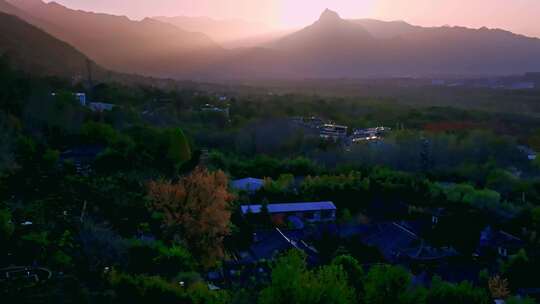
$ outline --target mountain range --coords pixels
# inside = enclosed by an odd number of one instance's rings
[[[206,17],[191,17],[183,16],[167,17],[159,16],[151,18],[156,20],[174,25],[179,28],[187,31],[203,33],[222,46],[227,48],[238,47],[247,47],[254,46],[262,41],[268,41],[281,33],[263,23],[250,22],[238,19],[224,20],[218,20]]]
[[[525,37],[501,30],[479,29],[469,29],[461,27],[441,27],[433,28],[415,27],[403,22],[385,22],[370,20],[343,20],[334,12],[328,10],[313,24],[266,46],[275,51],[274,58],[280,57],[272,66],[274,73],[288,74],[294,77],[332,78],[349,77],[371,77],[446,75],[489,75],[512,74],[540,70],[540,39]],[[282,69],[276,72],[276,66]]]
[[[267,78],[341,78],[461,75],[466,76],[517,74],[532,71],[540,71],[540,39],[528,37],[497,29],[472,29],[461,27],[419,27],[400,21],[387,22],[369,19],[351,20],[343,19],[336,13],[327,9],[316,22],[302,29],[289,33],[275,34],[272,40],[262,38],[258,46],[229,49],[222,47],[221,43],[234,37],[255,35],[265,30],[240,29],[245,23],[234,23],[203,18],[159,17],[134,21],[125,17],[72,10],[53,2],[45,3],[39,0],[0,0],[0,11],[16,16],[69,44],[105,68],[123,72],[162,77],[171,77],[179,79],[212,80]],[[222,31],[230,25],[230,32]]]
[[[177,76],[182,74],[175,71],[187,73],[206,61],[205,57],[221,51],[221,47],[204,34],[191,32],[182,30],[173,25],[149,18],[139,21],[133,21],[125,17],[71,10],[54,2],[46,3],[39,0],[15,0],[9,1],[11,5],[24,12],[20,17],[26,21],[42,29],[61,40],[67,42],[81,51],[99,64],[111,69],[123,72],[165,77],[173,75]]]
[[[36,75],[45,76],[58,76],[70,78],[80,78],[87,75],[89,64],[96,76],[100,77],[107,72],[89,60],[85,55],[66,43],[55,38],[41,30],[27,23],[15,15],[0,13],[0,51],[0,55],[8,57],[12,65],[19,69],[24,70]],[[14,14],[21,14],[23,13],[5,3],[0,2],[0,11],[8,11]]]

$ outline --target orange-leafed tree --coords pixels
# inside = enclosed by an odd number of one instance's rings
[[[188,246],[196,256],[200,256],[204,264],[209,265],[213,264],[217,258],[223,256],[223,238],[229,233],[230,213],[230,203],[234,197],[228,191],[228,178],[222,171],[210,172],[206,169],[196,168],[193,172],[175,182],[162,180],[150,182],[148,188],[149,197],[152,209],[162,214],[164,226],[177,237],[181,238]]]
[[[491,294],[494,299],[505,299],[509,297],[510,293],[508,280],[501,278],[498,274],[497,276],[490,278],[488,282],[488,286]]]

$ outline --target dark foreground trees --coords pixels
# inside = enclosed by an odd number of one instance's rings
[[[436,276],[433,280],[429,290],[412,283],[412,275],[405,269],[401,267],[388,265],[378,265],[372,266],[366,275],[355,259],[349,256],[337,256],[331,264],[312,269],[307,266],[305,257],[301,252],[293,250],[282,256],[277,260],[272,270],[271,283],[259,294],[259,303],[264,304],[299,303],[314,303],[337,304],[354,303],[377,304],[395,303],[400,304],[440,304],[449,303],[480,304],[489,303],[490,299],[485,289],[476,287],[467,282],[456,284],[445,282]]]
[[[272,271],[271,283],[260,293],[259,303],[264,304],[272,304],[301,303],[309,304],[326,303],[335,303],[346,304],[355,302],[355,291],[348,285],[347,276],[341,265],[334,265],[324,266],[315,270],[308,270],[306,264],[305,257],[300,251],[292,251],[278,259]]]

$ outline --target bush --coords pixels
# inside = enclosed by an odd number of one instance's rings
[[[426,304],[453,304],[457,303],[464,304],[486,304],[490,301],[486,291],[482,289],[476,288],[468,282],[463,282],[458,284],[454,284],[442,281],[439,277],[435,277],[432,282],[432,286],[427,295]]]
[[[8,241],[11,237],[14,231],[14,225],[11,218],[11,214],[9,210],[5,209],[0,209],[0,240],[3,241]]]
[[[225,292],[212,292],[205,286],[199,283],[186,287],[182,287],[178,284],[168,282],[159,277],[154,276],[132,275],[120,273],[113,271],[108,278],[111,286],[115,292],[116,303],[176,303],[195,304],[226,303],[228,296]]]
[[[355,294],[354,289],[349,286],[347,280],[347,275],[344,271],[341,265],[334,265],[324,266],[316,270],[308,270],[307,267],[304,254],[300,251],[292,250],[278,259],[272,271],[271,282],[261,293],[258,303],[265,304],[298,303],[315,304],[319,303],[324,304],[339,304],[353,303]]]
[[[170,247],[165,246],[162,242],[144,242],[137,240],[131,240],[128,252],[128,271],[139,274],[161,275],[167,277],[173,277],[181,272],[188,272],[196,269],[196,265],[190,253],[185,248],[178,245],[174,245]]]
[[[403,303],[403,298],[407,293],[411,280],[411,276],[408,271],[401,267],[384,265],[382,266],[374,266],[367,274],[365,285],[365,303],[370,304]]]

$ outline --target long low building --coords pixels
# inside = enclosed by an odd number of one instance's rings
[[[311,222],[334,221],[336,218],[336,206],[330,201],[325,201],[323,202],[312,202],[290,203],[272,203],[267,205],[268,213],[270,214],[274,221],[283,221],[290,216],[294,216],[306,221]],[[253,214],[257,214],[261,213],[263,206],[260,204],[255,204],[253,205],[242,205],[241,210],[243,215]]]

